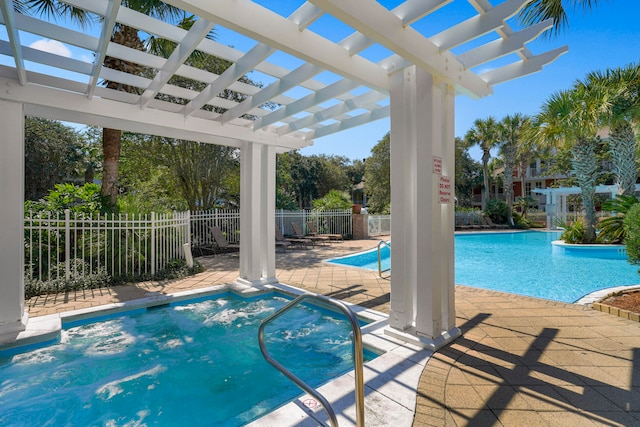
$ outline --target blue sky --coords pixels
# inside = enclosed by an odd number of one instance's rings
[[[554,92],[566,89],[577,79],[583,78],[587,72],[622,66],[640,61],[640,0],[610,0],[603,1],[594,12],[587,14],[570,10],[568,30],[553,39],[533,42],[528,46],[535,55],[567,44],[570,50],[538,73],[496,86],[493,95],[477,100],[462,96],[456,97],[455,114],[455,134],[462,137],[473,124],[474,119],[491,116],[500,119],[509,114],[518,112],[531,115],[536,114],[542,104]],[[302,154],[322,154],[346,156],[351,159],[360,159],[368,157],[371,149],[389,130],[389,120],[385,119],[357,128],[315,140],[315,145],[300,150]],[[471,149],[472,158],[480,159],[479,149]],[[462,0],[456,0],[444,10],[454,7]]]
[[[618,67],[640,61],[640,0],[601,0],[597,9],[587,15],[580,11],[569,10],[569,28],[563,33],[551,39],[538,39],[527,45],[535,55],[567,44],[570,50],[538,73],[496,86],[492,95],[476,101],[462,95],[456,98],[455,115],[455,134],[462,137],[472,125],[475,119],[493,116],[497,119],[516,112],[531,115],[535,114],[546,99],[554,92],[568,88],[576,79],[583,78],[588,72]],[[305,155],[316,154],[339,155],[352,159],[363,159],[369,156],[372,148],[390,129],[388,118],[364,126],[317,139],[314,145],[300,150]],[[455,0],[451,3],[414,25],[423,25],[418,30],[429,36],[476,14],[466,0]],[[55,51],[63,55],[89,62],[93,59],[90,52],[23,33],[26,43],[43,50]],[[350,34],[353,30],[330,17],[324,17],[312,24],[311,29],[336,42]],[[231,45],[245,51],[257,43],[217,26],[216,38],[220,43]],[[300,4],[302,0],[254,0],[287,17]],[[283,53],[277,53],[268,60],[286,63],[288,67],[299,65],[300,61]],[[376,61],[390,54],[384,48],[362,52],[368,59]],[[270,77],[256,72],[249,75],[253,80],[265,84],[271,83]],[[340,77],[327,72],[314,77],[328,84]],[[388,8],[392,8],[403,0],[378,0]],[[12,59],[0,55],[0,63],[12,64]],[[480,158],[480,150],[472,148],[471,153],[474,158]],[[52,71],[35,66],[34,70],[47,73]],[[0,36],[6,40],[6,33],[2,26]],[[517,30],[515,20],[509,20],[510,25]],[[490,0],[495,5],[503,1]],[[475,44],[488,41],[481,38]]]

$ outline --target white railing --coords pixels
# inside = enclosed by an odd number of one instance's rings
[[[215,226],[220,228],[230,243],[240,242],[240,210],[227,210],[217,209],[208,211],[176,212],[170,214],[128,215],[102,215],[72,214],[69,210],[59,214],[26,212],[24,225],[25,269],[25,279],[48,283],[84,279],[96,275],[127,278],[152,276],[166,267],[171,260],[185,258],[183,245],[189,243],[194,250],[214,244],[208,227]],[[307,222],[312,221],[319,233],[341,234],[346,237],[352,236],[351,210],[336,210],[318,211],[314,210],[292,211],[277,210],[276,215],[276,224],[286,236],[294,233],[291,223],[296,222],[307,232]]]
[[[301,229],[307,233],[309,232],[307,223],[312,222],[315,226],[318,233],[323,234],[339,234],[346,238],[353,236],[352,209],[337,209],[335,210],[300,210],[294,211],[276,210],[276,224],[285,236],[295,234],[291,223],[295,223],[299,224]]]
[[[25,216],[24,228],[25,238],[25,278],[45,282],[60,280],[75,280],[98,274],[105,274],[112,277],[129,277],[153,275],[165,268],[171,260],[184,258],[184,244],[189,242],[190,228],[190,212],[175,212],[170,214],[130,215],[108,215],[72,213],[68,209],[64,213],[28,212]]]
[[[391,215],[374,215],[368,214],[368,232],[369,236],[390,235]]]

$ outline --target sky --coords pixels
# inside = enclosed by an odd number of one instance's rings
[[[461,137],[473,126],[474,120],[491,116],[499,120],[507,115],[515,113],[535,115],[552,93],[567,89],[578,79],[584,78],[587,72],[619,67],[640,62],[640,0],[601,0],[596,10],[586,14],[581,11],[569,10],[569,29],[551,39],[535,41],[528,45],[534,54],[568,45],[570,50],[537,73],[495,86],[493,94],[477,101],[463,95],[457,97],[455,101],[455,135]],[[315,140],[314,145],[300,150],[303,155],[320,154],[344,156],[352,160],[369,157],[373,146],[390,130],[389,118]],[[481,155],[479,148],[471,148],[470,153],[473,158],[479,159]],[[462,0],[456,0],[448,8],[453,7]]]
[[[537,73],[495,86],[493,94],[478,100],[462,95],[455,98],[455,135],[461,137],[473,126],[474,120],[491,116],[499,120],[509,114],[517,113],[535,115],[549,96],[555,92],[569,88],[576,80],[584,77],[588,72],[618,67],[640,62],[640,0],[600,0],[596,9],[589,13],[569,9],[569,28],[552,38],[538,38],[527,45],[534,55],[567,45],[570,50]],[[363,126],[316,139],[313,145],[300,150],[303,155],[320,154],[344,156],[352,160],[370,157],[372,147],[390,130],[389,117]],[[466,0],[455,0],[421,21],[432,35],[473,15],[468,15],[470,7]],[[47,39],[33,38],[31,46],[89,62],[93,60],[91,53]],[[311,29],[336,42],[351,34],[352,29],[336,21],[325,21],[321,18],[313,24]],[[216,27],[218,41],[246,51],[257,42]],[[287,17],[300,4],[302,0],[253,0]],[[268,58],[288,62],[289,68],[299,60],[277,53],[278,58]],[[270,83],[269,76],[254,74],[249,77],[265,85]],[[402,0],[377,0],[389,9],[402,2]],[[473,147],[470,151],[473,158],[479,159],[481,154],[479,149]],[[12,64],[12,59],[0,55],[0,63]],[[388,52],[380,51],[369,54],[386,57]],[[497,5],[503,1],[490,0],[491,4]],[[475,43],[486,42],[482,38]],[[6,40],[6,31],[1,37]],[[563,0],[566,5],[572,1]],[[315,79],[323,79],[321,74]]]

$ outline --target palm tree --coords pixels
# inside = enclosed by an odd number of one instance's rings
[[[553,19],[554,25],[550,35],[554,35],[569,27],[569,24],[566,9],[567,3],[575,9],[582,9],[586,12],[595,9],[600,1],[596,0],[531,0],[522,10],[519,15],[520,22],[527,26],[549,19]]]
[[[486,119],[476,119],[471,129],[465,134],[465,139],[470,146],[474,145],[478,145],[483,152],[482,160],[483,170],[482,208],[483,211],[486,207],[489,196],[489,175],[488,164],[491,157],[490,150],[498,144],[498,123],[492,116]]]
[[[593,243],[596,237],[595,228],[596,223],[595,212],[595,186],[599,174],[597,160],[595,154],[598,143],[596,134],[602,123],[602,118],[608,114],[612,107],[612,94],[600,86],[588,86],[578,80],[572,89],[555,93],[546,101],[536,119],[536,126],[533,132],[534,138],[541,144],[558,147],[570,147],[572,154],[572,172],[581,190],[582,200],[585,211],[584,223],[585,227],[584,243]]]
[[[638,176],[636,168],[636,142],[634,127],[640,118],[640,64],[631,64],[625,67],[614,69],[609,69],[604,72],[593,72],[588,74],[584,83],[591,86],[602,86],[604,90],[609,90],[614,97],[612,110],[604,119],[604,124],[610,127],[610,139],[609,143],[614,165],[614,173],[617,182],[619,195],[633,195],[635,191],[635,184]]]
[[[101,194],[109,198],[112,204],[115,204],[118,192],[118,164],[120,156],[122,131],[117,129],[103,128],[103,170]],[[18,12],[49,16],[60,19],[69,18],[85,27],[90,21],[89,15],[84,10],[75,8],[57,0],[14,0],[14,7]],[[185,12],[160,0],[123,0],[121,5],[157,19],[178,21]],[[154,47],[160,49],[153,38],[143,41],[137,29],[123,25],[117,24],[111,37],[111,41],[134,49],[144,51]],[[137,64],[107,56],[104,61],[104,67],[139,75],[144,72],[145,68]],[[105,81],[106,88],[132,93],[138,93],[139,89],[131,86],[123,85],[117,82]]]
[[[512,215],[514,194],[513,191],[514,171],[518,157],[518,153],[519,147],[524,145],[524,130],[528,122],[528,117],[519,113],[508,115],[499,123],[499,133],[502,143],[500,149],[503,157],[504,169],[504,191],[506,202],[509,208],[508,220],[509,224],[513,225],[513,220]]]

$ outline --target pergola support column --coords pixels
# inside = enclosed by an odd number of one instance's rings
[[[461,331],[455,326],[454,280],[454,88],[419,68],[412,66],[392,76],[391,99],[391,226],[392,246],[391,303],[388,334],[407,340],[414,341],[428,348],[437,349],[459,336]]]
[[[0,209],[0,258],[0,325],[0,344],[14,340],[19,332],[25,329],[27,321],[27,314],[24,308],[24,281],[23,277],[24,259],[23,229],[24,225],[24,116],[22,104],[0,100],[0,127],[3,131],[2,140],[0,144]]]
[[[240,275],[238,282],[255,286],[276,282],[275,271],[275,147],[251,142],[244,142],[241,153],[241,171],[240,178],[241,182],[240,219],[241,236],[240,253]]]

